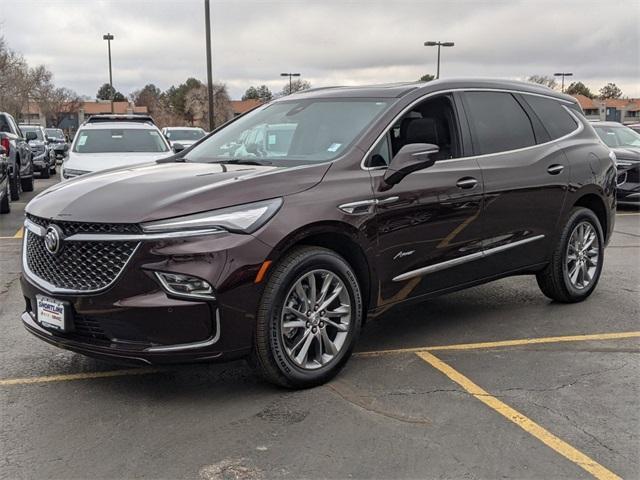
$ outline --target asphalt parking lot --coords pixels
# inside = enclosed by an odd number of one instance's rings
[[[640,212],[619,211],[599,287],[587,302],[573,305],[552,304],[541,294],[533,277],[514,277],[429,301],[414,307],[392,310],[366,326],[356,354],[339,377],[326,386],[304,391],[286,391],[261,381],[244,363],[191,365],[158,369],[124,369],[52,347],[30,336],[19,323],[23,304],[19,285],[22,203],[13,203],[13,213],[0,217],[0,437],[0,478],[198,478],[209,479],[312,478],[555,478],[640,478]],[[57,180],[36,180],[36,192],[23,195],[27,200]]]

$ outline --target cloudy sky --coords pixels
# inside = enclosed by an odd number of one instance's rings
[[[595,90],[610,81],[620,86],[626,96],[640,97],[640,0],[474,1],[436,0],[393,1],[299,0],[277,1],[212,0],[213,78],[226,83],[233,98],[239,98],[248,86],[263,83],[278,92],[284,83],[278,74],[289,71],[299,72],[315,86],[365,84],[415,80],[425,73],[435,73],[436,49],[422,46],[425,40],[455,41],[455,47],[443,49],[441,77],[482,76],[523,79],[532,74],[547,75],[566,70]],[[114,87],[126,94],[151,82],[164,89],[191,76],[206,80],[203,0],[0,0],[0,33],[12,49],[21,52],[31,64],[44,64],[54,73],[56,84],[93,97],[101,84],[108,81],[107,46],[101,35],[109,31],[116,36],[112,43]]]

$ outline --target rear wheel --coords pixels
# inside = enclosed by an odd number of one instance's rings
[[[559,302],[572,303],[584,300],[593,292],[599,280],[604,258],[604,239],[600,223],[593,211],[578,206],[572,210],[564,228],[549,265],[541,272],[537,274],[537,281],[543,293],[548,297]]]
[[[50,165],[48,164],[41,172],[40,174],[42,179],[46,179],[50,178]]]
[[[20,193],[21,185],[20,176],[19,165],[17,165],[13,175],[10,176],[9,181],[10,197],[12,201],[18,201],[20,197]]]
[[[319,385],[329,380],[339,372],[350,356],[360,330],[363,309],[359,283],[350,265],[341,256],[330,250],[317,247],[304,247],[291,252],[276,267],[268,280],[258,313],[254,355],[256,363],[264,377],[271,382],[290,388],[304,388]]]
[[[5,187],[5,193],[1,201],[0,202],[0,214],[3,214],[10,213],[10,191],[8,183]]]

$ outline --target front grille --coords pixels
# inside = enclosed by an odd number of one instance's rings
[[[138,245],[138,241],[63,241],[61,250],[56,254],[51,254],[45,247],[44,237],[39,236],[27,230],[26,245],[26,264],[30,274],[60,289],[82,292],[88,292],[100,290],[109,286],[121,272]],[[135,225],[119,224],[107,224],[76,222],[57,222],[53,222],[63,230],[66,236],[76,233],[134,233],[123,229],[123,226],[139,228]],[[45,219],[29,216],[29,220],[45,228],[49,223]]]
[[[119,234],[138,234],[142,232],[139,226],[135,224],[117,223],[97,223],[89,222],[53,221],[27,214],[27,219],[36,224],[46,228],[50,223],[54,223],[61,228],[65,235],[68,236],[79,233]]]

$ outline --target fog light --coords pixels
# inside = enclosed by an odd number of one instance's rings
[[[156,275],[164,289],[169,293],[176,296],[191,298],[197,298],[209,300],[215,300],[214,290],[210,284],[204,280],[200,278],[188,275],[163,272],[155,272]]]

